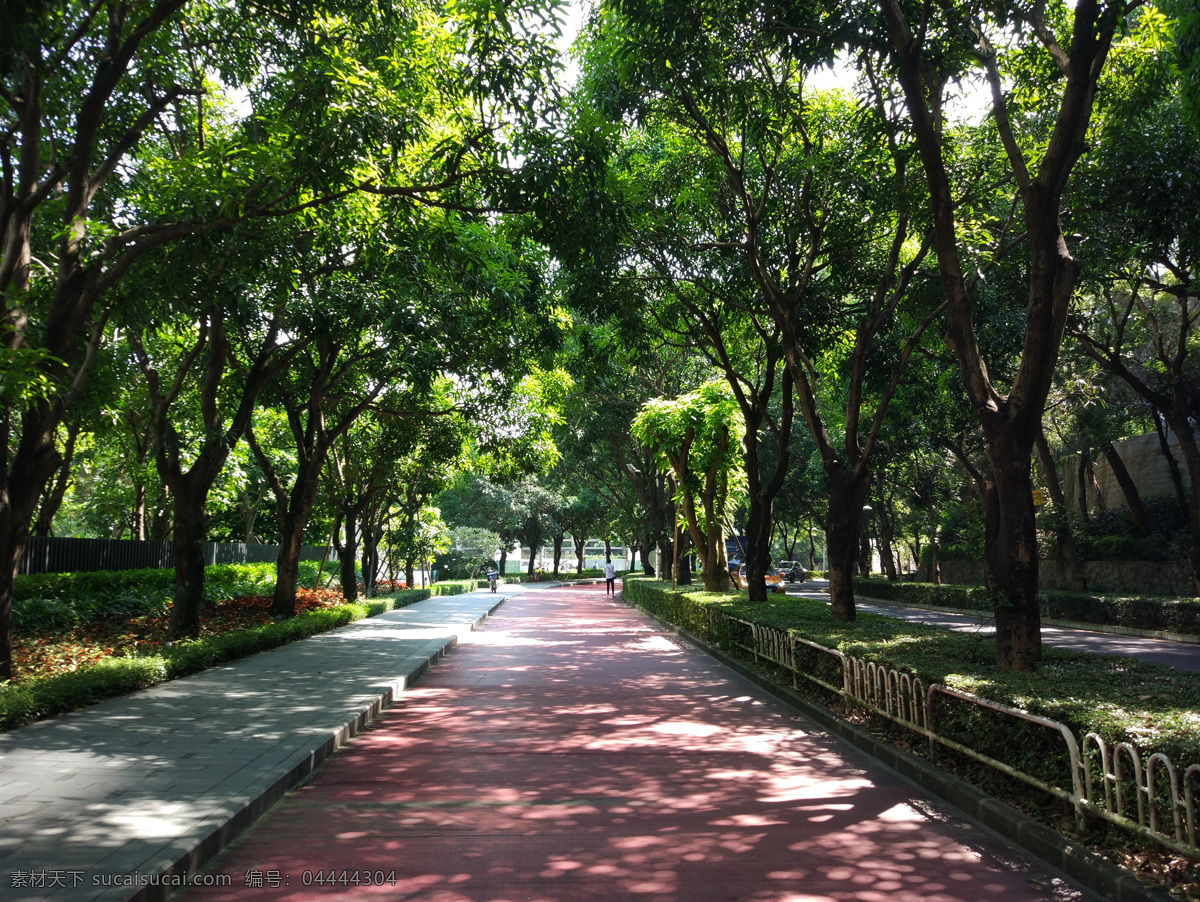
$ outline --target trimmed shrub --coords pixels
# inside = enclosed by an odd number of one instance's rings
[[[311,611],[290,619],[258,627],[215,636],[175,643],[161,654],[138,657],[106,658],[95,665],[52,677],[5,685],[0,693],[0,728],[7,729],[35,720],[45,718],[179,677],[342,626],[368,615],[367,605],[350,604],[334,608]]]
[[[136,570],[21,575],[16,580],[12,617],[14,627],[21,630],[70,627],[81,623],[124,619],[151,614],[162,615],[169,612],[174,591],[174,571],[170,569],[142,569]],[[271,593],[275,583],[276,571],[274,563],[216,565],[205,568],[204,604],[213,604],[225,599]],[[300,584],[306,588],[313,588],[319,564],[305,561],[300,563]]]
[[[479,587],[477,580],[469,580],[463,580],[445,581],[432,584],[427,591],[429,591],[431,596],[450,596],[462,594],[470,592]],[[486,579],[483,584],[486,586]]]

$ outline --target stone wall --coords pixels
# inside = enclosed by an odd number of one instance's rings
[[[1143,499],[1174,497],[1175,493],[1169,470],[1157,434],[1148,434],[1113,442],[1115,447]],[[1107,461],[1102,455],[1097,455],[1092,464],[1100,496],[1098,498],[1094,487],[1088,487],[1088,506],[1093,512],[1100,507],[1115,508],[1125,504],[1125,499]],[[1069,509],[1078,512],[1080,508],[1078,474],[1081,458],[1079,454],[1062,458],[1060,478]],[[1173,433],[1168,433],[1168,446],[1179,467],[1185,488],[1191,484],[1178,442]]]
[[[1158,595],[1193,598],[1196,594],[1190,568],[1185,561],[1154,562],[1140,561],[1115,562],[1110,561],[1091,561],[1084,564],[1089,592],[1099,594]],[[962,585],[978,585],[983,583],[983,567],[980,561],[942,561],[940,565],[942,583]],[[1039,568],[1039,583],[1042,589],[1067,589],[1062,563],[1058,561],[1041,561]]]

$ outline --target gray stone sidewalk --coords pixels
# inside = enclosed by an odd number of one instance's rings
[[[311,771],[514,592],[492,594],[485,591],[431,599],[233,663],[0,735],[0,898],[12,900],[72,900],[158,898],[164,893],[152,882],[208,857]]]

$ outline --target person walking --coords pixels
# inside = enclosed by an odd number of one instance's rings
[[[610,558],[608,558],[604,566],[603,570],[606,582],[606,595],[610,594],[615,597],[615,578],[616,572],[615,567]]]

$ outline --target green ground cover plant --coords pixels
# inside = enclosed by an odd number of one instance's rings
[[[1200,599],[1173,599],[1154,596],[1127,596],[1083,594],[1060,591],[1042,591],[1039,596],[1042,618],[1193,635],[1200,635]],[[991,613],[992,601],[984,587],[895,581],[883,579],[855,579],[855,594],[866,597],[921,607],[936,607]]]
[[[835,624],[824,602],[789,596],[772,596],[767,603],[750,603],[745,593],[706,593],[655,581],[626,580],[623,595],[639,605],[705,639],[719,641],[709,628],[704,609],[712,606],[739,618],[785,630],[819,644],[914,675],[928,685],[935,682],[1057,720],[1069,726],[1079,737],[1094,731],[1109,742],[1128,741],[1141,751],[1164,751],[1180,767],[1200,762],[1200,676],[1131,658],[1046,649],[1042,665],[1033,673],[1004,672],[995,667],[993,639],[860,612],[855,622]],[[961,726],[976,747],[994,742],[995,725],[982,716]]]
[[[276,647],[435,596],[459,595],[479,587],[475,580],[441,582],[427,588],[406,589],[347,604],[327,593],[326,606],[307,610],[290,619],[250,626],[235,618],[198,639],[172,643],[167,646],[130,644],[66,672],[37,673],[21,681],[0,683],[0,729],[5,730],[59,714]],[[52,574],[24,577],[22,604],[26,627],[43,635],[68,632],[82,624],[119,623],[167,615],[172,571],[144,570],[79,574]],[[206,569],[206,591],[215,610],[237,602],[259,602],[266,610],[274,581],[274,566],[270,564],[220,565]],[[308,587],[316,580],[317,565],[302,564],[302,578]]]

